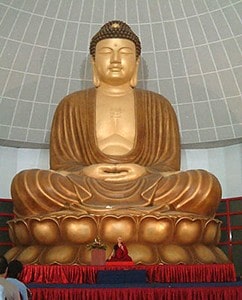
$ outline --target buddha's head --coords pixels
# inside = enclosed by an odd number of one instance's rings
[[[117,84],[122,83],[122,80],[128,79],[130,86],[134,88],[137,83],[137,78],[138,68],[141,50],[141,44],[138,37],[127,24],[121,21],[115,20],[104,24],[98,32],[92,37],[90,44],[90,51],[93,68],[93,77],[95,86],[99,87],[101,81],[106,81],[111,84]]]
[[[132,30],[129,25],[128,25],[122,21],[117,20],[113,20],[108,22],[102,26],[100,30],[92,37],[89,48],[91,56],[95,59],[96,47],[97,43],[102,40],[107,39],[117,38],[122,39],[126,39],[132,41],[135,45],[136,52],[136,56],[138,59],[141,53],[141,44],[139,38]]]

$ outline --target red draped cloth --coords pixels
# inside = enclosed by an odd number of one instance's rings
[[[207,264],[205,265],[198,264],[194,265],[129,265],[125,266],[125,269],[136,270],[146,270],[147,275],[147,279],[150,283],[155,282],[163,282],[171,283],[179,282],[177,283],[194,282],[227,282],[236,281],[236,276],[235,269],[233,264]],[[64,283],[79,284],[86,283],[91,284],[96,283],[97,272],[100,270],[120,270],[124,269],[124,266],[113,265],[93,266],[67,265],[26,265],[22,273],[21,278],[24,283],[28,283],[32,282],[39,283]]]
[[[94,288],[86,289],[87,288],[73,289],[74,288],[66,289],[55,289],[51,288],[37,289],[32,289],[33,297],[32,295],[32,300],[54,299],[71,300],[89,299],[96,300],[107,300],[114,299],[131,300],[140,299],[155,300],[159,299],[166,300],[182,299],[191,300],[219,300],[224,299],[233,300],[237,300],[241,299],[242,291],[242,287],[206,287],[202,288],[196,287],[190,287],[188,288],[102,288],[98,289]]]

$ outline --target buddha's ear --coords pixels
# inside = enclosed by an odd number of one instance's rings
[[[133,88],[137,85],[138,71],[140,61],[140,57],[138,57],[136,61],[136,65],[135,68],[134,73],[130,81],[130,86]]]
[[[92,56],[91,59],[91,61],[93,73],[93,83],[96,88],[98,88],[100,86],[100,82],[96,69],[95,60]]]

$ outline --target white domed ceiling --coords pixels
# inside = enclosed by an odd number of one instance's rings
[[[224,142],[236,142],[242,139],[242,72],[241,68],[242,28],[241,20],[242,12],[242,1],[238,0],[0,0],[0,144],[21,147],[48,147],[51,122],[56,105],[66,95],[74,91],[92,86],[92,80],[88,49],[91,37],[105,22],[116,19],[127,22],[142,40],[142,58],[139,75],[138,87],[155,91],[168,98],[177,112],[180,128],[183,148],[195,145],[215,145]]]

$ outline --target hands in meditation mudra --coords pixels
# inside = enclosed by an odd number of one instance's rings
[[[213,218],[221,198],[221,187],[216,177],[204,170],[196,170],[180,171],[180,146],[179,131],[175,113],[169,101],[160,95],[150,91],[136,89],[137,77],[141,48],[139,39],[127,24],[120,21],[112,21],[105,24],[92,39],[90,45],[93,70],[93,80],[95,87],[73,93],[65,97],[57,106],[52,125],[50,147],[50,170],[35,169],[22,171],[13,178],[11,190],[16,218],[9,223],[11,237],[16,246],[7,253],[8,257],[20,259],[26,263],[49,264],[53,263],[68,264],[76,263],[85,264],[90,263],[90,254],[84,246],[99,235],[111,247],[117,236],[122,235],[127,242],[130,254],[136,263],[152,264],[161,263],[184,263],[215,262],[227,261],[225,255],[216,247],[220,233],[220,222]]]

